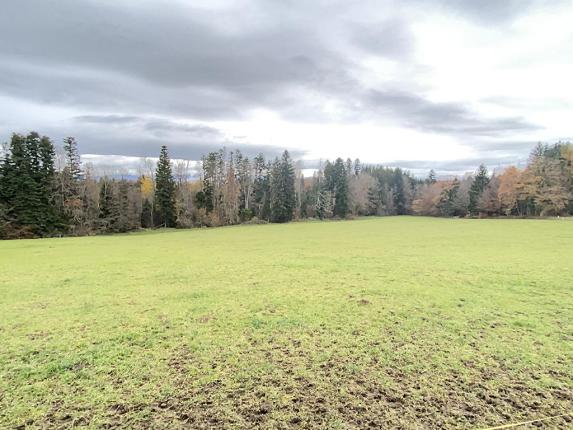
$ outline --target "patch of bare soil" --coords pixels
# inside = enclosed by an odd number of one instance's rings
[[[105,428],[204,429],[308,429],[337,427],[348,429],[442,429],[479,428],[562,414],[573,410],[573,386],[565,382],[545,391],[537,387],[535,372],[516,372],[502,365],[481,368],[473,363],[464,363],[468,372],[453,369],[430,375],[413,371],[406,372],[398,366],[385,366],[373,358],[366,370],[350,371],[355,358],[351,355],[332,354],[331,358],[318,360],[316,352],[325,346],[317,344],[315,352],[300,340],[284,338],[267,342],[252,338],[251,345],[230,363],[223,352],[208,363],[200,361],[185,347],[175,350],[168,361],[169,381],[177,387],[174,395],[168,398],[159,398],[148,404],[110,404],[105,417]],[[90,424],[90,411],[63,411],[55,404],[54,412],[45,416],[41,423],[27,423],[46,428],[69,428]],[[221,378],[199,385],[190,372],[191,368],[202,370],[217,368]],[[534,428],[560,429],[573,427],[572,416],[539,423]],[[240,376],[242,369],[235,363],[260,364],[260,370],[249,372],[247,377]],[[567,381],[567,375],[554,375],[558,382]]]

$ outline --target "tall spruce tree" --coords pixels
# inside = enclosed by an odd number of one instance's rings
[[[360,160],[357,157],[354,162],[354,174],[355,176],[359,176],[361,172],[362,167],[361,164]]]
[[[427,185],[435,184],[437,181],[435,170],[431,169],[425,181]]]
[[[456,177],[452,182],[445,187],[441,192],[438,204],[438,208],[443,216],[449,217],[454,216],[456,211],[455,202],[458,195],[460,184],[459,180]]]
[[[39,179],[41,190],[41,206],[43,210],[45,222],[47,226],[47,230],[52,231],[60,230],[64,228],[63,218],[61,213],[57,206],[57,189],[55,167],[55,150],[53,145],[48,137],[44,136],[40,139],[39,146],[39,156],[40,162]]]
[[[351,169],[352,164],[350,163],[345,164],[341,158],[338,158],[334,163],[326,162],[324,170],[324,180],[325,190],[328,191],[333,198],[334,205],[332,211],[332,215],[344,218],[348,213],[349,188],[348,183],[348,169]]]
[[[61,194],[60,201],[62,205],[62,211],[67,219],[70,228],[73,233],[81,232],[81,228],[84,220],[84,203],[82,200],[81,190],[83,177],[81,169],[81,161],[76,139],[72,137],[68,137],[64,139],[65,166],[61,174]]]
[[[142,208],[140,220],[140,223],[143,228],[149,228],[153,227],[153,210],[151,202],[147,198],[143,201],[142,206]]]
[[[469,193],[469,202],[468,209],[471,215],[476,215],[479,210],[479,201],[482,194],[485,190],[490,180],[487,169],[485,165],[481,164],[478,169],[470,188]]]
[[[104,232],[113,232],[119,216],[119,208],[114,188],[114,181],[107,178],[101,178],[99,185],[100,189],[99,194],[99,212],[98,216],[99,224],[99,229]]]
[[[10,229],[15,236],[26,235],[33,235],[40,236],[50,234],[57,230],[60,226],[54,201],[54,149],[48,137],[40,137],[35,131],[25,136],[13,134],[3,161],[0,167],[0,198],[3,208],[3,215],[4,234],[8,234]]]
[[[273,164],[271,172],[270,189],[271,199],[271,222],[283,223],[292,220],[296,204],[295,179],[295,174],[291,159],[288,151],[285,151],[279,160],[278,157]]]
[[[326,187],[322,187],[318,192],[316,205],[315,208],[316,214],[320,220],[324,219],[329,218],[333,216],[334,206],[333,201],[334,199],[332,193]]]
[[[175,183],[172,172],[171,164],[167,148],[164,144],[161,148],[160,155],[156,171],[156,180],[155,201],[158,225],[166,227],[176,227]]]
[[[63,147],[65,156],[66,164],[62,172],[63,176],[65,200],[79,199],[80,191],[80,183],[82,179],[81,160],[76,139],[72,137],[65,138]]]
[[[403,215],[407,214],[406,193],[404,183],[404,176],[402,170],[398,168],[396,168],[393,175],[392,182],[392,196],[394,208],[397,215]]]
[[[64,140],[64,151],[66,158],[66,166],[64,169],[68,175],[68,179],[71,183],[69,188],[77,187],[78,183],[82,178],[82,168],[80,154],[78,148],[78,144],[75,137],[66,137]]]

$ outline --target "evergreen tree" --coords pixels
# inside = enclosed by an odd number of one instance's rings
[[[156,171],[156,184],[155,197],[156,211],[159,225],[166,227],[176,227],[175,187],[175,182],[173,177],[171,165],[166,145],[162,145],[160,155]]]
[[[216,152],[212,152],[202,158],[203,177],[201,194],[197,196],[195,200],[199,208],[205,208],[208,213],[215,211],[218,217],[223,215],[222,207],[223,191],[224,184],[226,177],[225,170],[224,149]]]
[[[203,174],[202,189],[196,196],[196,202],[199,208],[205,208],[207,212],[213,211],[214,207],[215,179],[215,161],[216,153],[212,152],[206,156],[203,156],[202,161]]]
[[[378,184],[373,184],[375,185],[369,187],[367,193],[367,198],[368,202],[367,207],[367,211],[368,215],[380,215],[382,203],[381,194],[379,189]]]
[[[458,193],[460,186],[458,179],[456,178],[441,191],[438,207],[442,215],[448,217],[454,215],[456,210],[455,203]]]
[[[152,205],[149,200],[150,199],[145,199],[143,202],[142,206],[141,217],[141,226],[144,228],[149,228],[153,227],[153,214]]]
[[[431,169],[425,182],[430,185],[433,184],[435,184],[437,182],[435,170]]]
[[[26,136],[24,155],[24,168],[27,172],[22,178],[25,191],[25,195],[21,196],[23,207],[22,206],[21,218],[24,224],[31,225],[35,233],[40,235],[46,231],[47,227],[43,219],[42,194],[44,190],[44,184],[42,184],[42,178],[40,162],[39,145],[40,137],[35,131]]]
[[[324,190],[328,191],[332,196],[333,200],[333,205],[332,215],[333,215],[343,218],[348,214],[349,202],[349,193],[347,165],[345,165],[342,159],[338,158],[334,163],[326,162],[324,170]]]
[[[131,229],[129,217],[130,213],[129,194],[129,182],[123,179],[119,183],[117,189],[117,218],[115,226],[115,230],[121,232],[125,232]]]
[[[349,158],[347,158],[345,166],[345,171],[347,176],[351,176],[354,174],[353,167],[353,163],[351,159]]]
[[[66,164],[63,170],[63,176],[65,200],[78,199],[80,192],[80,183],[82,179],[81,160],[76,140],[72,137],[65,138],[63,147],[65,155]]]
[[[316,206],[316,213],[319,219],[324,219],[332,217],[334,212],[333,195],[330,191],[323,187],[318,193],[318,196]]]
[[[357,157],[354,162],[354,174],[355,176],[359,176],[361,172],[362,168],[362,166],[360,161]]]
[[[99,230],[99,185],[94,176],[94,174],[90,166],[88,165],[83,175],[83,178],[81,184],[81,196],[83,215],[83,225],[81,233],[83,234]]]
[[[333,210],[334,215],[343,218],[347,216],[349,208],[349,196],[348,175],[347,168],[344,164],[341,158],[338,158],[333,165],[333,170],[335,186],[334,189],[334,198],[335,204]]]
[[[99,215],[98,215],[100,230],[104,232],[109,232],[114,231],[119,215],[119,208],[114,194],[114,182],[106,178],[100,179],[99,208]]]
[[[15,236],[24,235],[35,235],[39,236],[52,233],[61,227],[54,202],[54,148],[50,141],[47,137],[40,138],[38,133],[33,132],[26,136],[15,134],[13,135],[0,168],[0,201],[3,207],[3,229],[6,235],[10,229]]]
[[[80,154],[78,150],[78,143],[74,137],[66,137],[64,140],[64,151],[66,158],[66,166],[64,170],[68,176],[69,183],[69,188],[77,193],[77,188],[78,184],[82,179],[82,171]]]
[[[392,180],[392,194],[393,204],[397,215],[403,215],[407,214],[406,196],[404,184],[404,177],[403,172],[398,168],[394,170],[394,174]]]
[[[485,165],[481,164],[478,169],[469,191],[469,204],[468,209],[471,215],[475,215],[478,211],[478,207],[480,198],[482,194],[485,190],[490,181],[487,169]]]
[[[272,167],[270,184],[271,204],[271,221],[280,223],[292,220],[296,204],[295,183],[295,172],[288,151],[284,151],[282,157],[274,162]]]
[[[62,211],[67,219],[72,232],[76,233],[80,230],[84,220],[84,202],[82,201],[81,190],[83,176],[81,169],[81,161],[76,140],[72,137],[65,138],[63,147],[65,156],[66,164],[61,174],[61,197]]]
[[[40,164],[39,179],[41,190],[41,204],[48,231],[62,230],[64,226],[62,216],[57,207],[57,191],[56,176],[54,164],[55,156],[55,150],[53,145],[48,137],[44,136],[40,139],[39,146],[39,152]]]

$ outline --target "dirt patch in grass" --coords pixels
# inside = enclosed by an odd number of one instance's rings
[[[106,428],[202,429],[251,428],[296,429],[326,428],[375,429],[383,428],[404,429],[479,428],[569,413],[573,407],[573,388],[566,384],[542,390],[534,383],[540,378],[533,371],[515,370],[503,363],[481,367],[474,362],[462,363],[461,368],[436,370],[430,374],[423,369],[402,369],[399,365],[383,364],[373,356],[365,359],[364,350],[356,351],[361,357],[341,353],[335,346],[338,342],[334,337],[329,346],[324,339],[317,335],[308,342],[310,338],[250,339],[247,347],[231,353],[223,348],[209,360],[202,360],[184,346],[173,351],[167,361],[168,373],[165,378],[175,389],[172,395],[145,403],[135,404],[127,402],[109,405],[103,417],[98,415],[98,426]],[[63,410],[62,405],[56,405],[40,422],[26,424],[52,428],[64,428],[90,423],[99,412]],[[542,428],[565,428],[573,424],[570,416],[538,424]],[[326,359],[316,351],[329,350],[328,345],[331,349],[331,355]],[[567,375],[560,375],[555,378],[566,381]],[[357,359],[367,366],[356,366]]]

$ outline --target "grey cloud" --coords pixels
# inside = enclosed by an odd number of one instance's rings
[[[85,115],[77,116],[73,119],[81,123],[104,124],[127,124],[135,122],[139,119],[135,116],[117,115],[109,114],[111,115]]]
[[[162,118],[146,117],[142,117],[129,115],[107,114],[102,115],[82,115],[72,118],[73,121],[82,124],[97,124],[120,125],[138,125],[144,130],[155,132],[161,132],[184,133],[192,136],[219,140],[223,138],[223,134],[219,129],[202,124],[192,124],[182,123]]]
[[[307,80],[313,71],[314,63],[296,61],[297,56],[305,55],[310,58],[329,59],[328,50],[321,46],[314,34],[308,27],[294,28],[274,17],[274,26],[245,26],[234,32],[222,31],[211,24],[222,17],[218,14],[193,13],[178,2],[171,2],[168,7],[159,3],[149,3],[143,6],[118,2],[114,4],[81,0],[23,0],[5,4],[0,24],[4,30],[4,36],[0,41],[0,52],[15,59],[28,59],[45,64],[58,65],[71,65],[82,68],[112,71],[143,79],[160,86],[182,88],[193,86],[224,88],[229,91],[241,93]],[[21,32],[23,24],[28,28],[35,28],[32,32]]]
[[[168,120],[162,119],[155,119],[145,122],[144,129],[152,132],[169,133],[183,133],[187,136],[192,136],[195,138],[216,140],[220,140],[224,138],[224,136],[222,132],[216,128],[200,124],[198,125],[183,124]]]
[[[262,152],[266,157],[273,158],[279,155],[286,149],[296,158],[302,157],[306,152],[298,148],[281,148],[272,145],[254,144],[239,136],[226,136],[224,132],[214,127],[199,123],[189,124],[156,117],[130,116],[115,114],[92,114],[73,117],[65,128],[65,133],[53,126],[44,127],[40,132],[53,138],[55,142],[59,142],[67,135],[76,136],[81,154],[110,154],[137,157],[157,157],[161,145],[167,145],[173,158],[197,160],[209,152],[225,148],[229,150],[240,150],[250,158]],[[8,138],[8,133],[0,129],[0,136]],[[16,130],[23,134],[29,130]]]
[[[80,109],[95,109],[121,111],[131,113],[166,114],[183,115],[201,119],[242,118],[244,110],[255,105],[251,102],[231,93],[207,88],[191,87],[182,89],[158,87],[123,75],[105,72],[96,72],[86,69],[71,69],[54,70],[45,66],[5,61],[0,58],[0,89],[2,93],[17,98],[41,103]]]
[[[292,93],[312,92],[322,97],[344,97],[349,88],[354,60],[340,51],[334,39],[340,26],[350,25],[341,17],[317,27],[313,19],[335,10],[324,5],[287,4],[259,1],[246,2],[251,7],[223,12],[200,12],[175,1],[167,7],[158,3],[133,4],[122,2],[113,3],[84,0],[23,0],[4,4],[0,21],[4,36],[0,41],[0,91],[12,96],[60,105],[162,114],[172,113],[202,119],[230,118],[239,119],[250,109],[261,107],[281,111],[288,106],[305,111],[306,103]],[[403,58],[411,47],[411,42],[401,43],[407,33],[403,21],[385,20],[380,26],[376,20],[370,29],[361,25],[358,40],[381,55]],[[326,41],[317,28],[327,31]],[[215,24],[230,21],[229,28]],[[342,12],[349,5],[337,4]],[[22,32],[23,27],[35,30]]]
[[[253,157],[262,152],[268,158],[273,158],[281,154],[285,149],[269,145],[257,145],[231,141],[212,142],[208,141],[166,141],[159,138],[147,137],[134,137],[130,136],[122,137],[111,136],[99,137],[92,134],[79,132],[76,135],[81,153],[90,154],[110,154],[139,157],[158,157],[160,146],[164,144],[168,145],[170,156],[177,159],[198,160],[204,155],[210,152],[225,148],[229,151],[239,150],[248,157]],[[303,151],[294,149],[289,151],[293,157],[298,158],[304,155]]]
[[[514,165],[522,168],[526,165],[530,153],[538,142],[533,140],[527,141],[495,139],[475,139],[468,142],[467,146],[473,149],[477,155],[473,157],[446,161],[412,160],[396,160],[387,164],[390,165],[407,169],[419,176],[424,176],[429,170],[433,169],[440,174],[448,176],[457,175],[462,175],[469,172],[474,172],[479,165],[483,163],[493,172],[498,172],[510,165]],[[569,140],[553,137],[543,140],[548,143]]]
[[[540,128],[521,117],[483,118],[462,103],[441,103],[431,101],[413,85],[420,70],[413,59],[416,43],[407,17],[395,3],[374,1],[282,2],[247,0],[234,4],[227,10],[210,11],[194,7],[183,1],[157,2],[94,0],[10,0],[3,3],[0,18],[3,35],[0,39],[0,95],[76,110],[77,115],[64,133],[77,134],[85,152],[146,156],[156,155],[160,143],[168,143],[178,158],[192,158],[221,146],[244,145],[244,151],[278,153],[281,149],[263,146],[256,149],[240,139],[226,137],[216,128],[166,119],[170,117],[197,121],[230,120],[241,121],[255,108],[269,109],[292,121],[392,123],[428,132],[489,138],[503,136],[512,132],[534,131]],[[527,9],[548,3],[535,0],[488,0],[484,1],[419,0],[417,6],[457,14],[484,24],[507,22]],[[359,60],[364,52],[397,62],[405,69],[415,71],[402,82],[388,82],[385,87],[372,89],[358,80]],[[35,118],[23,118],[20,125],[36,129]],[[51,130],[54,136],[63,133],[55,124]],[[94,114],[90,112],[115,112],[108,114]]]
[[[372,22],[365,24],[355,24],[353,27],[353,39],[357,46],[372,54],[393,58],[402,59],[410,57],[415,48],[414,38],[410,30],[408,23],[401,19],[394,19],[381,22]]]
[[[390,89],[392,90],[369,90],[364,97],[365,107],[380,111],[389,116],[394,116],[403,120],[409,127],[432,132],[492,136],[519,131],[531,131],[541,129],[536,125],[528,122],[524,119],[516,117],[488,119],[481,117],[462,104],[454,103],[433,102],[419,95],[404,91]]]
[[[486,165],[490,171],[498,171],[509,165],[523,165],[526,160],[522,158],[517,158],[510,155],[505,157],[478,157],[468,158],[450,161],[405,160],[397,160],[386,164],[392,167],[399,167],[405,170],[411,171],[415,176],[424,176],[432,169],[440,175],[451,176],[460,176],[465,174],[474,172],[480,164]]]

